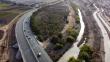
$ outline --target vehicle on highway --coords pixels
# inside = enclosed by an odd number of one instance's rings
[[[39,52],[37,56],[40,57],[41,56],[41,52]]]

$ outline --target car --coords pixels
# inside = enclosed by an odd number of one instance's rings
[[[26,31],[25,29],[24,32]]]
[[[32,39],[28,37],[29,41],[30,40]]]
[[[40,51],[37,55],[37,57],[40,57],[41,56],[41,52]]]
[[[26,37],[28,37],[27,34]]]
[[[26,22],[24,23],[29,23],[27,22]]]

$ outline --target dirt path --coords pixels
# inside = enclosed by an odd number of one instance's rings
[[[64,29],[60,32],[63,34],[65,34],[68,28],[70,28],[75,26],[75,13],[72,7],[68,5],[70,13],[69,11],[69,14],[67,18],[68,24],[65,24]]]
[[[68,24],[65,24],[65,25],[62,31],[60,32],[64,35],[62,36],[65,36],[65,34],[69,27],[70,28],[75,26],[75,13],[72,7],[68,5],[69,10],[69,14],[67,18]],[[50,38],[48,38],[48,39],[44,41],[41,45],[42,45],[42,47],[46,48],[49,44],[49,42],[48,42]]]

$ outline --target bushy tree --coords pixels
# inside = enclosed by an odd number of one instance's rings
[[[60,43],[56,43],[55,48],[57,50],[58,50],[64,47],[64,45]]]
[[[61,40],[63,36],[62,33],[58,33],[58,36]]]
[[[80,19],[78,15],[76,17],[76,23],[79,24],[80,23]]]
[[[81,52],[79,56],[79,58],[82,62],[83,61],[89,62],[90,58],[89,54],[86,52]]]
[[[80,48],[81,53],[82,52],[86,52],[90,54],[92,54],[92,52],[93,52],[91,47],[85,44]]]
[[[75,57],[70,57],[68,61],[69,62],[78,62],[80,61],[74,58]]]
[[[69,35],[75,38],[75,40],[78,34],[78,32],[76,32],[73,28],[69,28],[67,31],[68,35]]]
[[[75,40],[72,36],[68,36],[66,40],[67,42],[71,42],[70,43],[75,41]]]
[[[60,39],[59,40],[58,36],[54,35],[51,40],[52,43],[54,44],[58,43]]]
[[[86,62],[90,62],[90,60],[92,56],[93,51],[92,51],[91,47],[87,45],[83,45],[80,49],[79,59]]]

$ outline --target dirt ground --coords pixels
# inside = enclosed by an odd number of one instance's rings
[[[17,7],[19,6],[15,7],[14,5],[13,9],[11,6],[11,8],[7,8],[6,10],[6,8],[2,10],[1,8],[0,13],[1,14],[0,17],[1,15],[0,19],[2,19],[1,23],[0,24],[4,24],[0,27],[0,30],[1,30],[4,31],[3,37],[1,36],[2,37],[0,41],[0,62],[15,62],[15,59],[16,61],[17,62],[17,61],[21,62],[18,60],[16,60],[15,55],[16,57],[16,51],[18,51],[12,48],[14,42],[15,44],[16,40],[14,32],[15,26],[15,25],[19,18],[19,17],[23,15],[24,14],[20,14],[27,10],[27,9],[24,8],[22,11],[21,7]],[[4,19],[8,19],[6,21],[2,20]],[[14,14],[13,16],[11,12],[15,13]],[[7,11],[9,14],[10,15],[7,15]],[[0,32],[1,34],[2,32],[1,31]],[[16,12],[16,16],[15,14]]]
[[[93,57],[91,61],[92,62],[104,62],[104,51],[103,38],[100,30],[98,26],[93,17],[93,15],[92,15],[95,10],[92,4],[94,1],[96,4],[96,1],[92,0],[87,0],[77,1],[75,0],[75,2],[77,2],[82,12],[85,25],[87,25],[84,27],[86,27],[84,35],[85,38],[86,36],[87,40],[86,44],[87,44],[92,47],[94,52],[93,53],[92,57]]]
[[[0,39],[3,37],[4,31],[0,30]]]
[[[61,32],[63,36],[62,40],[59,41],[65,44],[64,45],[63,48],[59,49],[60,50],[55,50],[56,44],[53,44],[51,40],[50,42],[52,36],[47,38],[47,40],[45,40],[42,42],[43,46],[49,55],[53,60],[55,62],[72,46],[73,43],[68,43],[70,42],[65,43],[67,34],[67,30],[70,28],[74,28],[75,25],[76,27],[75,16],[75,12],[73,8],[64,2],[62,2],[60,3],[46,7],[38,10],[38,12],[35,12],[34,15],[37,14],[37,16],[34,20],[38,21],[34,23],[36,24],[34,25],[38,25],[37,27],[39,27],[35,29],[39,29],[40,27],[40,31],[41,33],[42,31],[42,30],[46,32],[46,29],[48,31],[50,30],[44,27],[48,27],[48,25],[49,21],[50,23],[54,22],[55,20],[56,23],[55,27],[56,26],[59,26],[60,28],[61,29],[59,30],[58,30],[59,28],[56,29],[52,29],[60,32]],[[43,28],[45,29],[43,29],[41,28],[43,25],[44,24],[40,25],[42,24],[39,25],[37,23],[41,23],[41,21],[45,21],[43,22],[48,23],[46,24],[45,24]],[[54,17],[53,15],[51,16],[54,18],[50,20],[48,19],[51,15],[51,14],[55,14],[54,15],[56,14],[57,16]],[[38,17],[41,17],[42,15],[42,20],[41,18],[40,22],[38,22],[40,18],[38,20]],[[56,35],[58,34],[53,34],[53,36]],[[64,19],[65,16],[66,20],[66,21]],[[66,23],[67,20],[69,22],[67,23]],[[38,33],[38,31],[33,31],[36,32]],[[57,20],[59,23],[56,22]],[[51,24],[50,27],[52,28]],[[45,36],[48,34],[44,35]],[[51,20],[52,22],[50,22]],[[65,33],[66,35],[64,35]],[[63,39],[64,37],[65,39]]]

